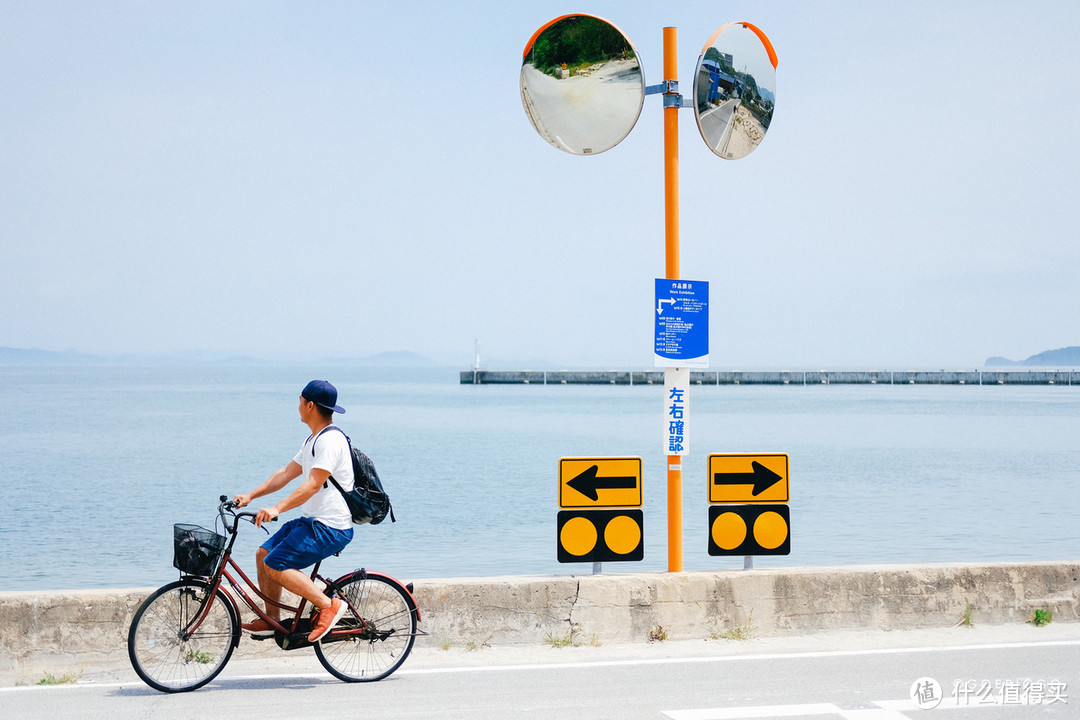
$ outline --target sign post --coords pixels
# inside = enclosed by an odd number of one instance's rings
[[[680,276],[680,250],[678,113],[682,103],[682,98],[678,91],[677,48],[677,27],[664,27],[663,34],[664,130],[665,224],[665,277],[670,280],[678,280]],[[667,453],[668,572],[681,572],[683,568],[682,467],[681,453]]]
[[[559,149],[575,155],[592,155],[611,149],[625,138],[637,121],[645,95],[663,93],[664,126],[665,280],[680,281],[678,110],[693,106],[701,137],[715,154],[728,159],[741,158],[757,147],[771,123],[775,98],[776,54],[764,33],[748,22],[729,23],[716,31],[703,48],[694,77],[692,99],[687,102],[679,92],[677,65],[677,27],[663,28],[663,83],[646,87],[637,53],[629,39],[613,25],[595,16],[575,14],[561,16],[541,27],[528,42],[522,57],[521,90],[523,107],[540,136]],[[682,457],[686,452],[686,404],[688,400],[688,367],[708,367],[707,314],[700,323],[705,334],[674,338],[675,362],[664,361],[666,383],[672,404],[665,407],[668,505],[668,570],[675,573],[683,570]],[[665,320],[665,333],[679,335],[686,325]],[[750,64],[749,58],[764,54],[768,62]],[[738,38],[748,33],[757,38],[748,45]],[[576,76],[574,68],[601,69]],[[703,283],[706,294],[699,310],[707,306],[707,283]],[[582,535],[580,546],[589,545],[589,539]],[[687,352],[683,339],[696,349]],[[693,310],[693,302],[683,308]]]

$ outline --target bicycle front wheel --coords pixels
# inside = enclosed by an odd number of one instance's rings
[[[210,605],[203,620],[193,632],[190,628],[205,607],[211,589],[208,582],[195,579],[183,579],[164,586],[147,598],[135,613],[129,630],[128,643],[129,658],[135,671],[142,680],[155,689],[170,693],[194,690],[211,681],[223,669],[239,639],[239,620],[233,605],[219,588],[209,600]]]
[[[390,577],[360,572],[341,584],[339,592],[353,608],[348,611],[331,633],[314,645],[316,656],[329,673],[346,682],[369,682],[383,679],[400,667],[410,653],[415,639],[418,613],[414,600],[404,587]]]

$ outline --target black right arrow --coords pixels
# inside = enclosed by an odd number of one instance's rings
[[[575,490],[593,501],[598,501],[597,489],[633,489],[637,487],[638,480],[637,476],[619,476],[597,477],[599,466],[594,464],[567,482],[567,486]]]
[[[714,485],[742,485],[753,484],[752,495],[755,497],[783,479],[780,475],[767,468],[756,461],[752,461],[752,473],[714,473]]]

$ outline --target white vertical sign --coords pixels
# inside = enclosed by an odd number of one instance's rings
[[[668,456],[680,456],[688,454],[688,433],[690,368],[678,368],[666,367],[665,372],[664,428],[664,454]]]

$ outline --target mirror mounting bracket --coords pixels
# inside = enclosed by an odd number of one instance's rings
[[[645,89],[645,95],[664,94],[664,108],[668,107],[685,108],[692,107],[692,101],[688,98],[684,98],[678,91],[678,81],[667,80],[659,84],[647,86]]]
[[[647,86],[645,90],[645,95],[662,94],[678,94],[678,80],[668,80],[659,84]]]
[[[687,108],[692,107],[692,102],[689,98],[685,98],[680,94],[669,94],[665,93],[663,97],[663,107],[666,108],[672,107],[677,108]]]

